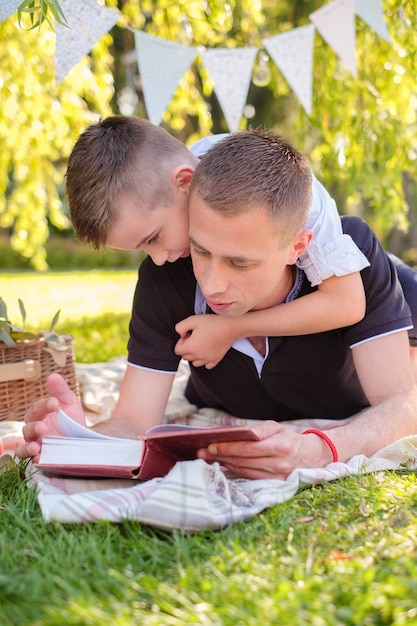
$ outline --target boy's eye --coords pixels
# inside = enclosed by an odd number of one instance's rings
[[[150,238],[147,242],[148,245],[152,245],[150,244],[155,243],[159,240],[159,234],[156,234]]]

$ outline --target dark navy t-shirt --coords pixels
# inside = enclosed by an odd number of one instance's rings
[[[412,327],[411,316],[395,268],[368,225],[357,217],[343,217],[343,231],[350,235],[371,263],[361,273],[366,295],[367,305],[364,319],[352,326],[333,331],[301,336],[268,338],[268,353],[262,364],[257,366],[253,358],[232,347],[220,363],[211,370],[191,366],[191,373],[186,392],[187,398],[193,404],[221,409],[240,418],[283,420],[303,418],[343,419],[359,411],[369,405],[357,377],[350,347],[379,335],[395,332]],[[133,306],[128,347],[128,361],[133,365],[168,372],[176,372],[180,358],[173,351],[179,337],[175,331],[175,323],[195,313],[197,288],[190,257],[158,267],[148,257],[141,265]],[[303,273],[299,271],[298,286],[293,295],[298,298],[314,291]]]

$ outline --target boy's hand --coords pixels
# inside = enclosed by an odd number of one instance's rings
[[[178,323],[175,328],[180,337],[175,347],[175,353],[185,359],[193,363],[195,367],[205,366],[208,370],[214,368],[221,360],[234,342],[236,338],[232,332],[233,324],[233,320],[220,317],[216,315],[195,315],[187,318]]]
[[[51,374],[48,378],[48,387],[53,397],[44,398],[34,403],[27,411],[25,417],[25,424],[23,428],[24,443],[16,447],[16,454],[19,458],[23,459],[32,457],[35,463],[38,460],[41,447],[42,438],[47,435],[52,435],[61,434],[56,423],[56,411],[59,405],[76,421],[85,425],[85,419],[82,407],[76,396],[70,389],[64,379],[58,374]]]

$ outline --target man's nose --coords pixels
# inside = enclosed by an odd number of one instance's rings
[[[219,264],[211,261],[206,267],[199,281],[202,289],[206,297],[224,293],[227,289],[227,279],[225,273]]]

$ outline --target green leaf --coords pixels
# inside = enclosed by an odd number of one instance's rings
[[[33,0],[25,0],[18,6],[18,11],[24,12],[28,12],[32,13],[40,8],[35,6],[35,1]]]
[[[60,312],[60,310],[58,310],[54,316],[50,325],[50,329],[48,330],[52,331],[57,323],[59,318]]]
[[[54,17],[56,21],[62,25],[69,27],[68,23],[60,5],[59,4],[56,0],[51,0],[48,3],[49,8]]]
[[[45,339],[49,347],[54,350],[61,352],[67,351],[67,345],[64,337],[53,332],[43,332],[42,335]]]
[[[68,26],[65,16],[57,0],[25,0],[18,6],[18,22],[21,29],[30,31],[42,24],[45,20],[52,26],[51,22],[48,18],[48,10],[57,22],[64,26]],[[29,14],[31,25],[29,28],[25,28],[22,19],[23,14]],[[35,15],[37,19],[35,22]]]
[[[29,13],[31,22],[33,26],[27,30],[32,30],[37,24],[41,24],[39,20],[36,25],[34,22],[34,18],[35,12],[39,10],[40,7],[36,7],[34,0],[25,0],[18,8],[18,21],[19,25],[23,30],[22,19],[22,13]]]
[[[5,323],[0,323],[0,341],[1,341],[9,347],[13,347],[15,346],[15,342],[11,337],[8,331],[10,329],[4,325],[3,324]]]
[[[23,302],[19,297],[18,302],[20,311],[23,323],[23,327],[25,325],[26,317],[26,312],[25,307]]]
[[[7,307],[3,299],[3,298],[0,297],[0,318],[2,318],[6,320],[8,319],[7,316]]]

